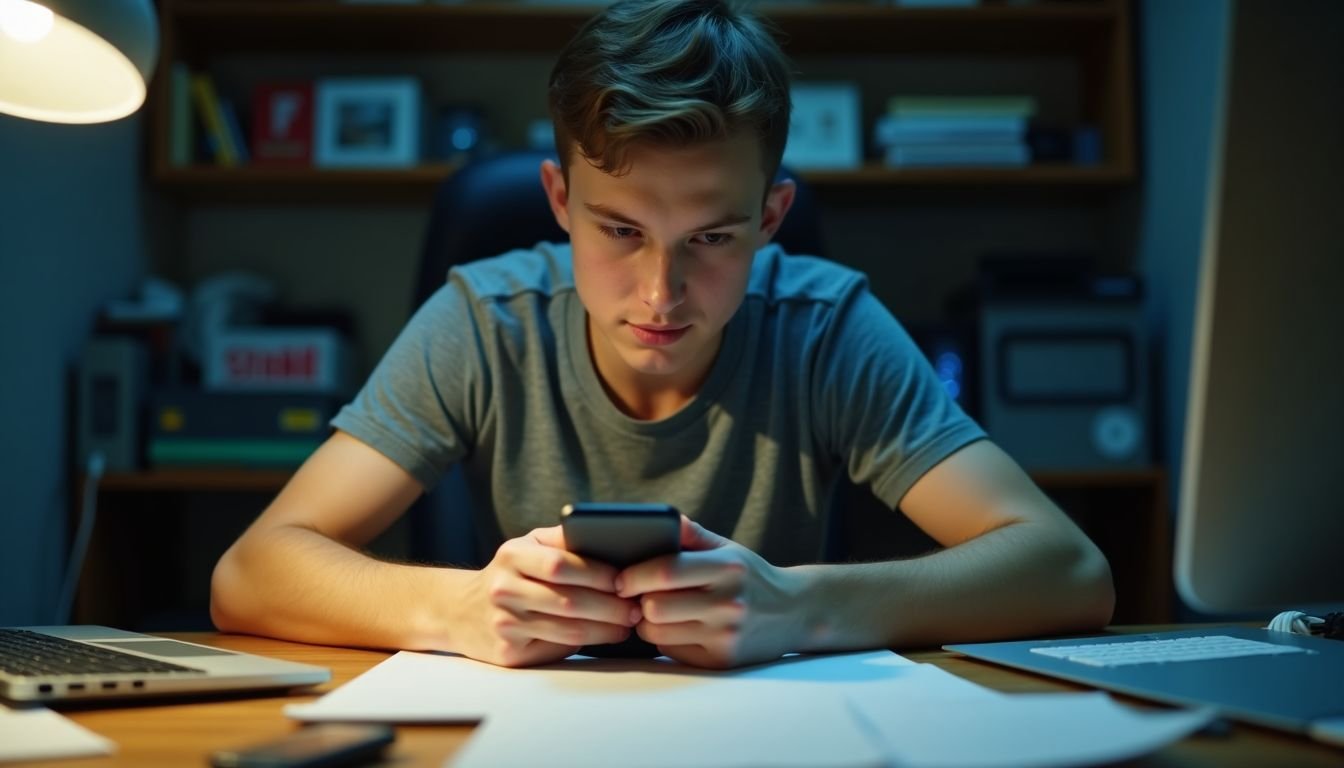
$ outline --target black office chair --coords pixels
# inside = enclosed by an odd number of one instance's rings
[[[567,242],[568,236],[555,222],[540,182],[539,164],[550,155],[539,150],[495,155],[473,162],[447,178],[436,192],[414,294],[415,309],[444,284],[450,267],[544,241]],[[487,562],[491,553],[478,553],[470,512],[470,497],[461,469],[455,466],[433,491],[416,502],[409,514],[410,556],[416,560],[478,567]],[[794,180],[798,187],[794,203],[774,239],[790,253],[824,256],[818,210],[811,190],[797,177],[782,169],[781,174]],[[842,482],[835,498],[847,509],[842,518],[905,519],[880,506],[867,491]],[[829,559],[853,556],[854,526],[832,524],[826,548]]]

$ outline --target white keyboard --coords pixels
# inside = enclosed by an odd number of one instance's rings
[[[1081,645],[1059,645],[1031,648],[1031,652],[1049,657],[1058,658],[1094,667],[1114,667],[1127,665],[1222,659],[1260,655],[1278,655],[1310,652],[1302,648],[1218,635],[1150,640],[1140,640]]]

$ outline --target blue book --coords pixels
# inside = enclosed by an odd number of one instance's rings
[[[220,103],[221,116],[237,155],[238,164],[245,164],[251,160],[234,103],[228,99],[222,99]]]
[[[896,145],[953,143],[958,144],[1021,143],[1027,131],[1028,121],[1025,116],[1003,115],[980,115],[936,116],[930,115],[902,116],[882,115],[877,120],[874,133],[875,143],[883,147]]]

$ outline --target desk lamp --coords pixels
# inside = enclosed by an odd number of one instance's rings
[[[147,82],[158,55],[157,20],[150,0],[0,0],[0,112],[41,121],[71,124],[109,122],[136,112],[145,99]]]

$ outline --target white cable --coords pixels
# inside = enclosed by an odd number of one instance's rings
[[[1271,620],[1267,629],[1274,631],[1292,633],[1304,635],[1312,635],[1312,626],[1324,624],[1324,620],[1298,611],[1286,611],[1277,615]]]
[[[80,520],[67,564],[67,568],[60,594],[55,621],[57,625],[71,622],[74,596],[82,570],[90,541],[96,512],[98,486],[105,470],[106,460],[103,452],[95,451],[88,456],[84,485]]]

